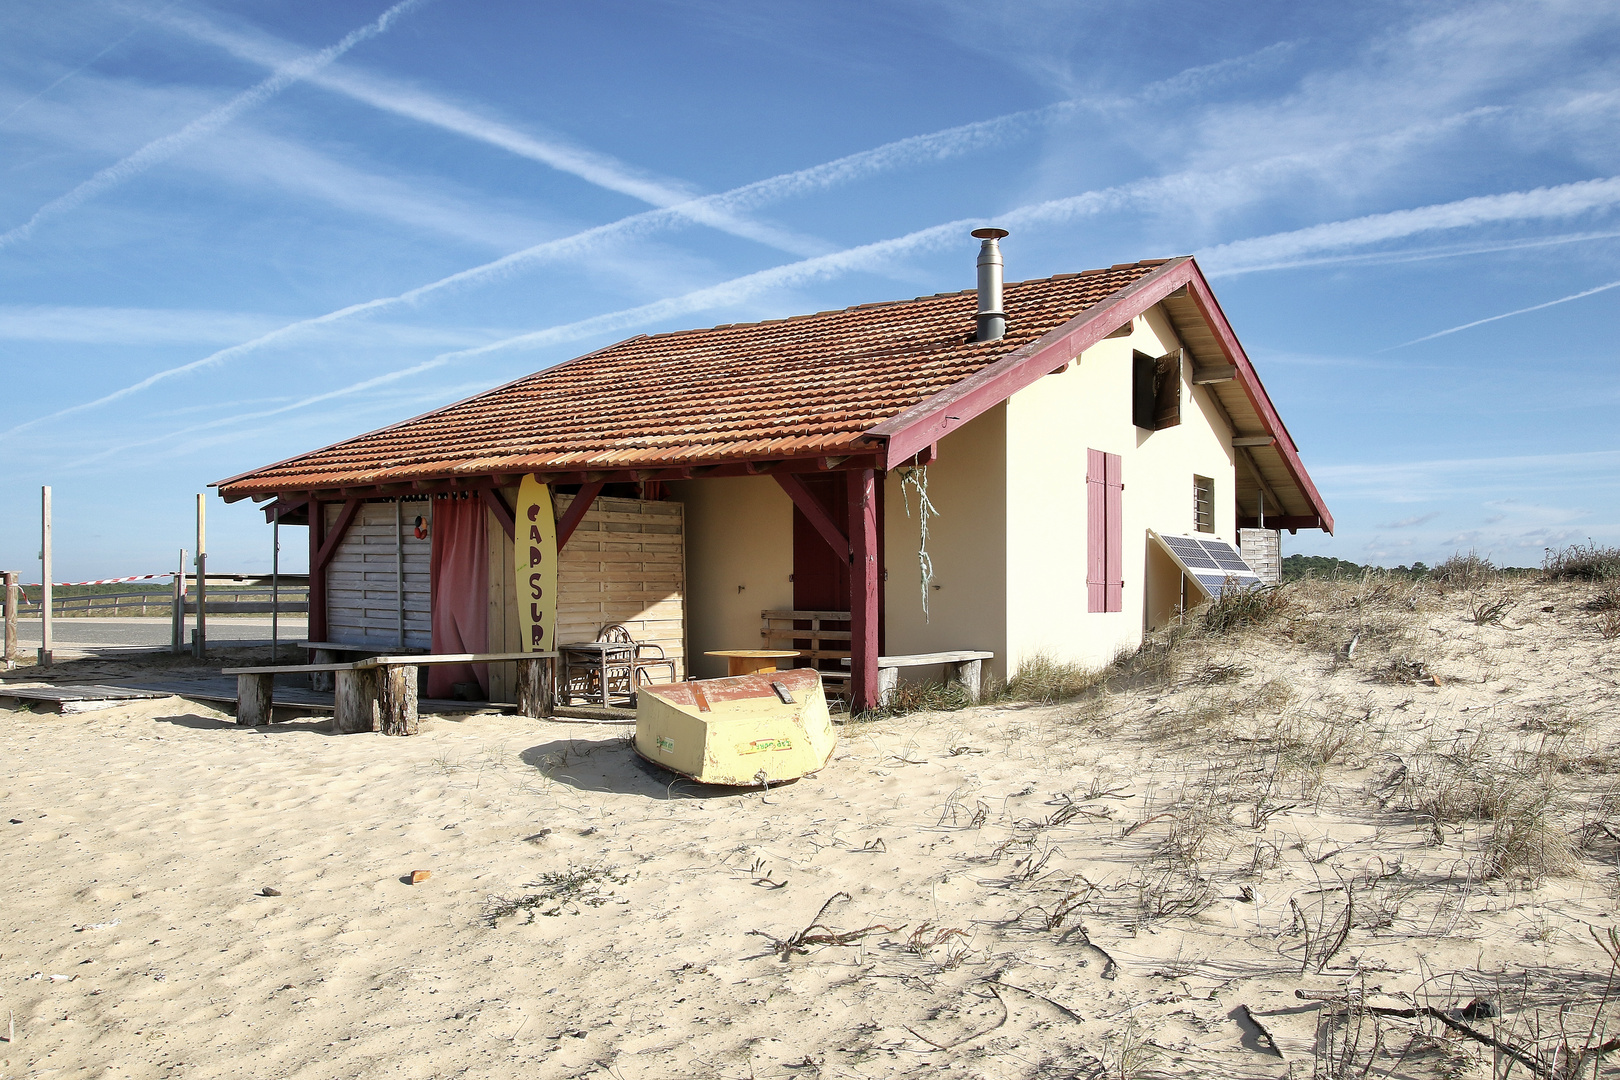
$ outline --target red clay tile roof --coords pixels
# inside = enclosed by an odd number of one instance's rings
[[[1164,259],[1005,285],[1006,336],[992,342],[974,342],[976,293],[972,290],[773,320],[633,338],[404,422],[219,482],[225,497],[498,474],[674,466],[847,453],[859,448],[863,433],[1056,328],[1166,263]]]

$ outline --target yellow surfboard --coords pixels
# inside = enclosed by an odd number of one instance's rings
[[[557,612],[558,557],[556,523],[550,488],[529,475],[522,479],[515,509],[514,554],[521,631],[522,651],[553,651]]]

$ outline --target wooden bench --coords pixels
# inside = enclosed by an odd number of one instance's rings
[[[946,685],[961,685],[970,702],[977,703],[982,695],[982,662],[993,658],[993,652],[968,650],[891,656],[879,656],[878,661],[878,697],[880,702],[886,700],[897,688],[900,668],[943,665]]]
[[[550,717],[553,705],[553,652],[450,654],[417,654],[370,657],[349,663],[269,666],[223,669],[221,674],[238,676],[238,725],[259,726],[270,721],[274,677],[279,674],[331,672],[335,676],[333,733],[380,731],[386,735],[410,735],[418,733],[418,667],[440,664],[518,662],[518,712],[531,717]]]

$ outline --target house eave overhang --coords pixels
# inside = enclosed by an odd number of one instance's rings
[[[1300,459],[1294,443],[1193,257],[1176,258],[1034,341],[1010,353],[971,376],[868,430],[867,434],[885,441],[880,456],[884,468],[895,467],[1084,352],[1182,288],[1197,306],[1260,421],[1294,484],[1312,509],[1309,515],[1293,515],[1289,525],[1334,530],[1331,514]]]

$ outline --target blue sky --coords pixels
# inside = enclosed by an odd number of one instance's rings
[[[1611,2],[997,4],[983,0],[521,3],[132,0],[28,0],[0,7],[0,456],[0,564],[37,581],[38,485],[54,485],[58,581],[167,570],[191,540],[192,498],[210,481],[406,417],[636,333],[767,318],[972,286],[975,225],[1002,224],[1010,280],[1185,253],[1197,254],[1339,521],[1338,536],[1301,532],[1284,549],[1394,565],[1473,548],[1505,564],[1536,565],[1545,545],[1620,541],[1620,373],[1620,7]],[[257,510],[210,502],[211,569],[267,568],[270,538]],[[301,529],[290,536],[289,564],[301,563]]]

